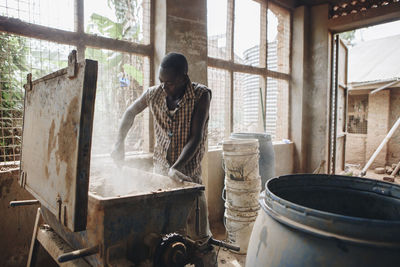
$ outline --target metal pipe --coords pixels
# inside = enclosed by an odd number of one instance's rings
[[[400,116],[389,132],[376,150],[369,160],[365,166],[362,170],[360,175],[363,176],[365,176],[366,172],[375,159],[382,149],[386,144],[392,136],[400,124]]]
[[[215,240],[217,239],[210,238],[209,241],[210,244],[213,245],[229,249],[235,251],[240,251],[240,247],[229,244],[220,240]]]
[[[58,260],[59,263],[61,263],[73,260],[95,254],[99,252],[99,245],[97,245],[90,248],[86,248],[74,251],[60,255],[57,260]]]
[[[33,199],[35,200],[28,200],[12,201],[10,202],[10,206],[13,207],[23,206],[39,204],[40,203],[39,200]]]
[[[200,214],[199,201],[199,197],[196,197],[196,210],[195,217],[196,215],[195,227],[196,235],[199,236],[200,234],[200,216],[199,212]]]

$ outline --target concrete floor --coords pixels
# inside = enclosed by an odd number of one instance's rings
[[[218,262],[218,266],[221,267],[240,267],[245,266],[246,256],[247,255],[242,255],[234,253],[226,249],[221,248],[217,248]],[[215,239],[227,241],[226,240],[226,232],[224,226],[222,222],[213,222],[215,223],[211,223],[211,230]]]

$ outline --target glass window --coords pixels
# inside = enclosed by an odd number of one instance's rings
[[[61,1],[47,0],[8,0],[4,1],[0,1],[0,15],[19,19],[26,22],[69,31],[74,31],[74,0],[65,0]]]
[[[98,73],[94,120],[92,144],[92,154],[109,154],[116,140],[120,121],[124,112],[133,101],[138,98],[149,85],[149,61],[147,57],[140,56],[103,49],[86,48],[86,58],[98,61]],[[125,148],[126,152],[143,151],[144,139],[144,122],[142,113],[135,118],[134,124],[127,136],[125,143]]]
[[[235,3],[234,46],[235,62],[248,65],[255,66],[259,66],[260,50],[260,4],[252,0],[236,0]]]
[[[230,76],[228,71],[220,69],[214,68],[208,68],[208,86],[212,91],[212,96],[210,110],[210,117],[208,129],[208,142],[209,146],[217,146],[226,136],[229,131],[228,126],[229,128],[230,94]]]
[[[289,111],[289,86],[288,81],[271,78],[267,78],[267,88],[265,117],[266,121],[266,132],[272,136],[272,139],[277,141],[288,138],[288,127],[289,119],[288,121]]]
[[[249,74],[243,73],[234,73],[234,96],[233,119],[233,128],[234,132],[262,132],[262,127],[259,122],[260,122],[259,116],[263,114],[260,111],[261,102],[260,87],[260,76],[256,75]]]
[[[23,37],[5,33],[0,33],[0,45],[1,49],[0,56],[0,130],[0,162],[20,161],[20,156],[24,101],[24,93],[23,86],[26,82],[26,77],[28,73],[32,73],[33,80],[67,66],[68,55],[74,47],[31,38]]]
[[[116,0],[87,0],[84,2],[85,8],[84,6],[85,31],[88,33],[110,38],[130,41],[138,43],[147,44],[150,42],[150,0],[130,0],[126,1]]]
[[[207,14],[208,18],[207,22],[208,30],[208,56],[218,58],[225,59],[229,59],[230,48],[227,47],[227,17],[228,13],[227,6],[227,0],[220,0],[216,1],[207,1]]]

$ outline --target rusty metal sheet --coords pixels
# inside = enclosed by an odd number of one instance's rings
[[[21,164],[21,175],[20,184],[25,188],[58,218],[61,223],[72,231],[81,231],[86,228],[88,197],[89,171],[92,127],[97,76],[97,61],[85,60],[53,73],[29,83],[26,87]]]

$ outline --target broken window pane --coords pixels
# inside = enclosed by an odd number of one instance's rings
[[[268,26],[267,30],[268,34],[268,55],[267,59],[268,63],[268,69],[284,73],[289,73],[290,67],[290,34],[290,13],[289,11],[274,4],[269,2],[268,7],[268,17],[267,15],[268,22]]]
[[[234,45],[235,62],[248,65],[255,66],[259,66],[260,48],[260,4],[252,0],[236,0],[235,3]]]

